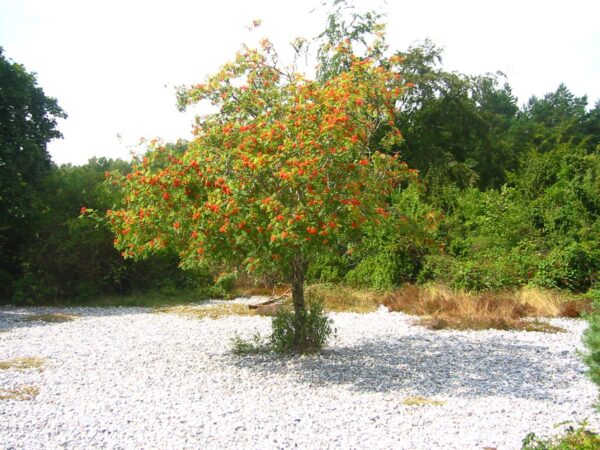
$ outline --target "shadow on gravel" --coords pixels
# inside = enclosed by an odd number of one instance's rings
[[[34,307],[6,307],[0,307],[0,335],[14,329],[27,328],[43,326],[54,326],[87,317],[102,317],[119,316],[135,314],[151,313],[152,309],[148,308],[130,307],[88,307],[82,308],[78,307],[66,308]]]
[[[553,390],[570,387],[580,368],[577,362],[570,357],[551,354],[545,347],[515,343],[505,343],[494,340],[475,342],[460,336],[405,336],[368,342],[355,346],[332,349],[317,357],[273,359],[266,356],[239,358],[232,363],[238,367],[268,374],[292,375],[294,379],[315,387],[334,384],[342,385],[352,390],[370,392],[382,392],[394,390],[403,390],[410,394],[427,396],[442,395],[472,398],[498,395],[533,400],[548,400]],[[557,358],[561,358],[560,367],[556,366]]]

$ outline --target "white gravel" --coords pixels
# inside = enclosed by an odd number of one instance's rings
[[[263,317],[233,317],[201,320],[138,308],[74,308],[57,310],[0,308],[0,361],[23,356],[47,358],[44,370],[0,370],[0,390],[29,385],[39,387],[39,395],[30,401],[0,400],[0,449],[104,448],[109,449],[289,448],[448,449],[520,449],[522,439],[530,430],[542,435],[556,434],[555,423],[589,419],[592,430],[600,427],[593,405],[597,395],[596,387],[584,377],[585,368],[576,355],[585,322],[577,320],[552,320],[569,331],[558,334],[492,331],[473,332],[431,331],[411,324],[413,317],[381,310],[371,314],[332,314],[339,337],[328,350],[316,357],[233,356],[230,341],[235,332],[248,338],[257,331],[267,336],[271,320]],[[62,323],[20,322],[22,315],[51,311],[79,315],[78,320]],[[405,406],[403,399],[420,395],[445,404],[441,405]]]

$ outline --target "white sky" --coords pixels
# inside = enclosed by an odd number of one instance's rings
[[[322,3],[318,0],[164,0],[160,1],[108,0],[0,0],[0,44],[8,57],[38,74],[38,82],[48,95],[55,97],[70,117],[59,125],[65,139],[51,142],[49,150],[55,162],[81,164],[93,156],[129,158],[129,152],[141,137],[161,137],[168,141],[189,137],[194,112],[178,113],[175,104],[175,86],[200,82],[232,57],[241,44],[253,39],[246,28],[257,17],[264,22],[255,37],[269,37],[281,48],[297,36],[313,37],[324,28],[325,8],[311,14],[310,10]],[[357,0],[358,10],[377,9],[387,12],[388,40],[391,49],[405,50],[411,43],[429,38],[444,49],[444,68],[474,75],[500,70],[504,71],[521,105],[533,94],[540,96],[555,90],[562,81],[577,96],[587,94],[591,105],[600,98],[600,2],[592,0],[503,0],[401,0],[375,1]]]

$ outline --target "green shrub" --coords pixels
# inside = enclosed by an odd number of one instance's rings
[[[537,259],[533,256],[518,250],[504,254],[482,254],[460,258],[449,255],[432,255],[427,257],[422,271],[419,278],[420,283],[433,278],[438,282],[457,289],[477,291],[495,291],[527,284],[530,276],[533,272]]]
[[[537,268],[535,276],[532,281],[532,283],[541,287],[551,288],[567,289],[580,292],[587,290],[594,282],[600,268],[600,252],[595,245],[589,246],[584,243],[573,242],[568,244],[563,244],[554,248],[540,263]]]
[[[583,357],[584,362],[588,367],[588,376],[596,385],[600,387],[600,300],[595,298],[593,312],[587,316],[588,323],[588,327],[585,331],[583,337],[583,342],[587,350],[586,354]]]
[[[218,290],[226,294],[231,292],[237,279],[237,274],[234,270],[234,272],[229,272],[220,274],[215,282],[214,287]]]
[[[259,333],[255,333],[251,340],[242,339],[239,335],[235,334],[231,341],[233,353],[239,355],[247,355],[263,353],[269,351],[271,347],[269,342],[266,341]]]
[[[327,317],[323,310],[323,303],[317,299],[309,303],[307,310],[303,318],[299,319],[293,312],[285,308],[280,308],[272,320],[272,334],[270,340],[272,349],[278,353],[292,353],[296,352],[305,353],[313,353],[319,351],[324,347],[334,331],[332,327],[332,320]]]
[[[370,256],[361,260],[356,267],[346,274],[346,280],[351,286],[356,287],[380,289],[390,288],[396,285],[398,280],[398,276],[394,255],[388,255],[381,253]]]
[[[341,281],[348,271],[348,262],[346,261],[340,256],[328,254],[320,255],[309,263],[309,265],[306,276],[307,281],[319,283],[335,283]]]
[[[600,446],[600,437],[596,434],[591,432],[586,429],[587,423],[583,422],[577,427],[570,426],[565,430],[564,434],[547,439],[540,439],[534,433],[530,433],[524,438],[523,443],[522,450],[597,450]]]

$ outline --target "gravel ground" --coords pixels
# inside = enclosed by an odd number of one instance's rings
[[[13,389],[26,385],[39,387],[39,395],[31,400],[0,400],[0,449],[98,448],[127,449],[241,448],[248,449],[292,448],[445,449],[516,449],[529,431],[542,435],[556,434],[555,423],[589,419],[592,430],[600,427],[592,406],[598,391],[586,378],[576,353],[585,322],[577,320],[552,320],[552,324],[567,328],[567,333],[430,331],[412,324],[412,317],[382,310],[371,314],[332,313],[338,333],[334,345],[315,357],[234,356],[229,341],[236,331],[243,337],[269,333],[270,319],[262,317],[233,317],[201,320],[139,308],[73,308],[57,310],[1,308],[0,313],[0,361],[21,357],[45,357],[44,369],[0,370],[0,389]],[[21,322],[25,315],[56,312],[80,316],[70,323]],[[419,395],[443,403],[408,406],[403,401]]]

